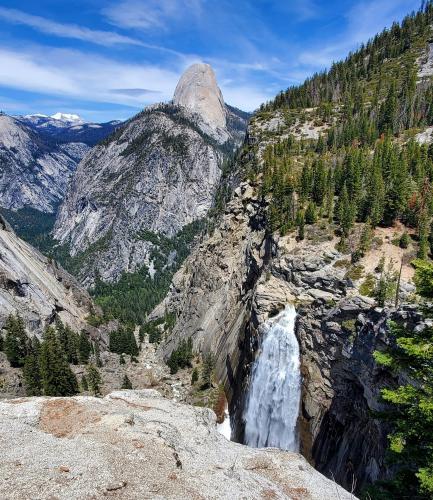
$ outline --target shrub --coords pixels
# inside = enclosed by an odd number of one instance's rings
[[[399,243],[400,248],[404,249],[408,248],[408,247],[410,243],[410,238],[409,234],[405,231],[400,238]]]

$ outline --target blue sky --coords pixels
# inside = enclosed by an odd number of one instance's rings
[[[201,61],[210,63],[214,68],[226,102],[245,110],[251,111],[289,85],[302,82],[306,77],[338,60],[377,32],[420,6],[419,0],[295,0],[277,1],[269,0],[0,0],[0,109],[10,114],[69,112],[80,114],[84,119],[99,121],[128,118],[150,103],[170,100],[181,72],[192,63]]]

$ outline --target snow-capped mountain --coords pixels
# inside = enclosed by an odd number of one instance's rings
[[[53,212],[64,196],[69,179],[79,163],[92,146],[114,131],[118,122],[103,124],[85,123],[79,116],[57,113],[51,117],[39,114],[16,117],[0,114],[0,207],[15,210],[26,207],[30,207],[43,212]]]
[[[116,120],[105,123],[98,123],[86,122],[78,114],[70,114],[58,112],[50,116],[40,114],[36,114],[14,117],[18,120],[43,135],[46,140],[54,140],[57,144],[62,143],[79,142],[91,147],[103,139],[112,132],[121,122]]]
[[[50,116],[53,119],[58,120],[69,123],[84,123],[84,122],[80,116],[76,114],[70,114],[59,112],[58,112]]]

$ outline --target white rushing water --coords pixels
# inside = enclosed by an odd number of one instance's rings
[[[227,440],[231,440],[231,422],[229,412],[227,406],[224,413],[224,420],[221,424],[217,424],[217,428],[218,432],[222,434]]]
[[[259,355],[253,366],[250,388],[244,415],[245,423],[245,444],[254,447],[276,447],[284,450],[297,451],[299,446],[296,426],[298,417],[301,391],[300,358],[299,347],[295,332],[296,309],[290,305],[276,317],[263,324],[264,334]]]

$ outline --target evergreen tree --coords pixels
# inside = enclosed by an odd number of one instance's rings
[[[400,465],[397,474],[393,480],[381,485],[382,495],[386,492],[389,496],[383,498],[399,498],[402,491],[407,498],[428,499],[433,498],[433,328],[429,327],[422,329],[407,329],[401,325],[394,323],[390,327],[396,342],[396,346],[384,352],[375,351],[375,360],[399,375],[399,386],[395,388],[383,388],[382,398],[395,409],[387,415],[393,424],[393,431],[389,436],[390,450],[392,457]],[[420,260],[416,266],[416,282],[418,286],[418,292],[429,299],[433,298],[433,264]]]
[[[305,212],[305,223],[308,224],[314,224],[317,220],[317,212],[315,204],[313,202],[309,202],[311,203],[308,203],[307,208]]]
[[[167,361],[167,364],[170,368],[171,375],[177,373],[178,369],[183,368],[190,367],[193,356],[193,346],[192,339],[190,336],[187,340],[183,339],[180,343],[177,349],[174,350]]]
[[[429,243],[428,236],[429,238],[429,232],[428,234],[429,226],[428,217],[425,209],[420,216],[418,232],[419,230],[419,245],[417,258],[421,259],[425,259],[428,257]]]
[[[338,209],[337,207],[338,218],[343,235],[346,237],[348,236],[351,228],[352,228],[355,218],[355,213],[354,206],[349,199],[348,191],[345,184],[340,195],[338,202]]]
[[[79,336],[79,360],[81,364],[86,364],[89,362],[89,358],[92,351],[92,346],[87,335],[83,330]]]
[[[298,238],[300,241],[304,240],[305,236],[305,217],[304,212],[301,210],[299,210],[297,216],[298,234]]]
[[[100,373],[97,367],[91,362],[87,367],[86,371],[87,375],[86,375],[89,390],[96,396],[100,395],[100,388],[102,381]]]
[[[400,238],[399,243],[400,248],[405,249],[407,249],[410,243],[410,237],[407,231],[405,231]]]
[[[201,376],[202,384],[202,388],[207,388],[211,387],[212,381],[212,377],[216,362],[215,357],[212,352],[209,352],[204,358],[202,372]]]
[[[195,367],[193,370],[191,377],[191,385],[193,385],[198,381],[199,375],[197,368]]]
[[[132,384],[130,380],[126,374],[125,373],[122,384],[121,389],[133,389]]]
[[[58,339],[55,331],[52,327],[48,327],[45,331],[43,341],[40,348],[39,362],[43,393],[48,396],[70,396],[78,393],[78,382],[67,361],[65,353]]]
[[[41,375],[39,365],[39,360],[40,344],[38,338],[34,336],[30,343],[30,347],[27,355],[25,358],[23,369],[23,374],[26,392],[27,396],[40,396],[42,393]]]
[[[28,340],[22,318],[18,315],[11,315],[8,318],[5,325],[6,335],[4,343],[4,350],[11,367],[23,367],[28,350]]]
[[[83,392],[87,392],[88,390],[88,384],[86,376],[83,373],[81,380],[81,388]]]

